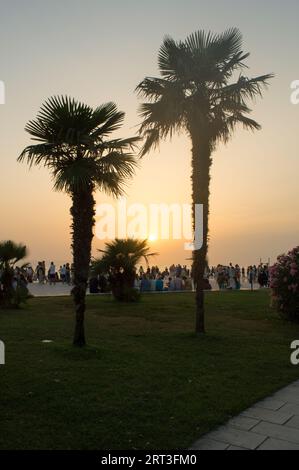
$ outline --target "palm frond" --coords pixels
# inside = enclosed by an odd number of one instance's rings
[[[98,267],[101,271],[105,270],[108,271],[112,269],[117,271],[122,270],[132,272],[140,261],[142,258],[148,265],[149,258],[158,254],[150,251],[147,240],[141,240],[132,238],[122,239],[116,239],[105,244],[105,249],[101,250],[97,250],[103,255],[100,259],[96,259],[94,263],[94,267]]]
[[[98,145],[98,149],[100,149],[110,151],[117,151],[121,152],[134,151],[137,149],[137,143],[141,142],[140,141],[140,137],[130,137],[132,138],[121,139],[117,139],[105,140]]]
[[[97,161],[99,169],[101,169],[103,173],[116,172],[119,176],[119,177],[124,179],[132,177],[138,164],[136,160],[132,154],[119,152],[115,151],[111,151]]]
[[[95,121],[95,131],[90,135],[93,139],[97,138],[101,136],[104,137],[119,129],[122,125],[124,120],[125,114],[124,112],[118,111],[116,105],[113,103],[108,103],[98,108],[93,112],[93,117]]]
[[[228,122],[228,126],[233,130],[236,125],[241,124],[243,125],[244,129],[253,131],[255,130],[259,130],[261,129],[261,125],[254,120],[246,116],[241,113],[235,113],[234,115],[230,116],[229,117],[227,121]]]
[[[4,241],[0,242],[0,265],[9,263],[10,265],[14,265],[14,264],[27,256],[27,248],[26,246],[22,244],[18,244],[10,240],[6,240],[8,241]]]
[[[158,147],[161,140],[159,129],[160,128],[156,128],[152,129],[149,129],[145,131],[144,131],[143,135],[145,139],[144,138],[144,143],[141,149],[140,153],[140,157],[144,156],[152,150],[156,149]]]
[[[30,168],[34,165],[38,165],[43,164],[47,166],[49,161],[54,161],[59,154],[59,150],[56,144],[49,143],[42,143],[44,144],[39,144],[27,146],[18,157],[17,161],[20,162],[26,161]]]
[[[141,157],[158,146],[160,141],[184,129],[190,134],[191,129],[197,129],[200,134],[211,140],[212,147],[219,140],[227,141],[238,122],[248,129],[259,129],[260,125],[248,117],[251,111],[248,102],[262,96],[262,92],[267,86],[274,74],[268,74],[250,78],[240,75],[236,82],[230,82],[235,71],[245,68],[249,53],[242,51],[242,36],[238,28],[231,28],[220,34],[214,34],[209,31],[197,31],[188,36],[184,41],[177,42],[169,37],[165,38],[159,51],[158,60],[161,78],[147,77],[136,87],[136,92],[146,100],[140,107],[142,122],[139,128],[139,132],[144,141],[141,151]]]
[[[179,78],[183,78],[187,70],[190,66],[190,61],[191,59],[185,46],[183,43],[176,43],[170,36],[166,36],[160,49],[158,55],[158,64],[161,75],[167,80],[171,81],[175,81]]]
[[[17,161],[26,161],[29,166],[36,165],[42,165],[47,167],[51,170],[56,190],[69,192],[98,187],[110,193],[118,195],[124,192],[125,179],[132,176],[137,163],[132,153],[135,149],[139,137],[133,137],[125,139],[107,139],[107,136],[120,127],[123,122],[124,115],[113,102],[106,103],[93,110],[91,107],[72,98],[63,96],[54,96],[47,100],[42,106],[35,120],[30,120],[25,129],[37,143],[26,147],[21,153]]]
[[[262,90],[268,87],[269,83],[269,80],[275,76],[272,74],[267,74],[250,79],[241,75],[236,83],[230,84],[218,90],[219,97],[224,98],[227,96],[241,97],[244,100],[249,99],[253,99],[257,96],[262,97]]]
[[[212,56],[215,61],[220,62],[226,62],[241,52],[242,44],[242,35],[239,29],[234,27],[228,29],[222,33],[216,36],[214,41],[209,45],[207,47],[208,51]]]

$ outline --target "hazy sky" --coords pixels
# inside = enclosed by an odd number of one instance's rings
[[[0,106],[0,169],[0,239],[11,239],[27,243],[32,261],[54,259],[57,264],[70,258],[69,217],[70,200],[66,195],[53,193],[51,179],[46,170],[36,169],[29,171],[27,167],[16,163],[16,158],[30,140],[24,131],[24,124],[35,116],[42,102],[52,94],[69,94],[93,106],[112,100],[126,113],[125,125],[121,134],[126,137],[136,133],[138,100],[133,89],[147,75],[157,75],[157,52],[165,34],[181,40],[195,30],[204,29],[220,32],[231,26],[238,26],[244,35],[244,50],[250,52],[248,76],[274,72],[276,76],[263,99],[255,103],[253,116],[262,124],[263,130],[253,134],[239,129],[228,145],[219,147],[214,155],[211,188],[211,222],[209,259],[211,263],[237,262],[246,264],[274,258],[279,253],[299,244],[299,184],[298,132],[299,107],[290,103],[290,83],[299,78],[298,46],[299,38],[298,26],[299,4],[297,0],[276,1],[238,0],[133,1],[69,0],[0,0],[0,79],[6,84],[6,104]],[[145,158],[128,188],[129,201],[141,203],[190,203],[190,143],[186,137],[180,136]],[[180,243],[156,241],[152,247],[160,253],[156,263],[183,262],[188,256]],[[97,193],[97,202],[107,201],[107,197]],[[95,238],[94,249],[101,245]]]

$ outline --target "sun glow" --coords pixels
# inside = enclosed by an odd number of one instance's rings
[[[155,234],[149,234],[148,239],[149,241],[153,242],[158,240],[158,236]]]

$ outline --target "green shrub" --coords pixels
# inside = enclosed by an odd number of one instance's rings
[[[272,302],[282,316],[293,321],[299,321],[299,247],[297,247],[287,253],[279,256],[276,263],[270,268],[270,287],[272,290]]]

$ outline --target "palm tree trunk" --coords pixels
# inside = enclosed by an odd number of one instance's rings
[[[196,317],[195,328],[196,334],[200,334],[205,333],[204,288],[204,275],[207,262],[208,234],[209,200],[209,191],[211,159],[211,149],[207,138],[200,138],[196,130],[191,133],[192,145],[192,174],[191,178],[192,182],[193,221],[193,226],[195,230],[195,204],[203,204],[203,225],[202,229],[203,233],[203,242],[200,249],[196,249],[193,253],[193,267],[192,269],[194,282],[196,287]]]
[[[12,286],[13,284],[14,272],[14,268],[10,266],[8,262],[6,262],[3,266],[3,270],[1,278],[2,288],[3,303],[5,307],[11,307],[13,302],[13,296],[14,290]]]
[[[95,200],[94,202],[92,187],[85,191],[74,191],[72,195],[72,206],[70,211],[73,219],[72,226],[72,234],[73,238],[72,243],[74,270],[74,285],[72,292],[75,308],[76,317],[73,344],[80,347],[86,345],[84,325],[86,291],[88,280],[91,252],[91,246],[93,235],[94,216],[95,212],[94,210]]]

